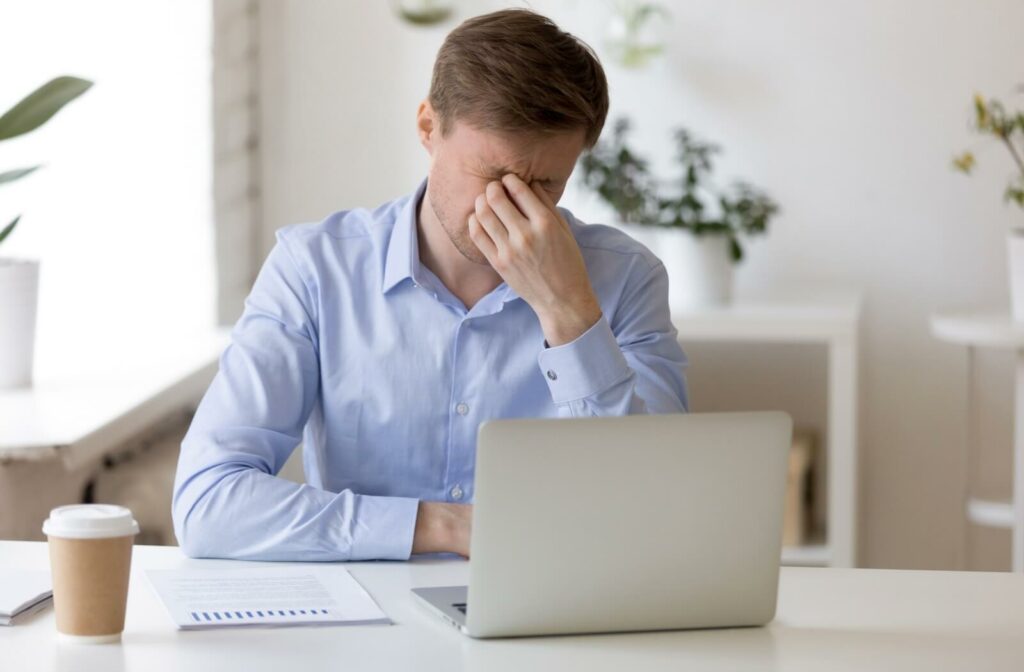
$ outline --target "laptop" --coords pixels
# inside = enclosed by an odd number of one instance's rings
[[[763,625],[774,618],[778,587],[784,495],[792,430],[791,418],[782,412],[758,412],[489,421],[479,428],[468,586],[423,587],[412,590],[425,605],[464,633],[477,638],[750,626]]]

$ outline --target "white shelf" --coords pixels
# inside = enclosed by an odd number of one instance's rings
[[[698,341],[738,341],[804,343],[823,342],[838,338],[850,338],[855,336],[861,308],[860,294],[851,292],[839,292],[828,295],[788,294],[777,297],[740,300],[732,304],[694,309],[673,308],[673,322],[677,329],[681,340]]]
[[[932,334],[937,338],[957,344],[981,347],[1019,349],[1024,348],[1024,323],[1014,321],[1006,311],[991,310],[987,311],[968,311],[944,312],[933,315],[930,322]]]
[[[1011,502],[999,502],[970,498],[967,503],[967,511],[968,519],[973,523],[984,526],[1007,529],[1012,529],[1014,524],[1014,511]]]
[[[822,543],[797,546],[787,546],[782,549],[782,564],[790,566],[824,567],[830,565],[830,555],[828,546]]]

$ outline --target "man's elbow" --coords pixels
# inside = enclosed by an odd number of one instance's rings
[[[180,548],[186,556],[194,558],[241,558],[248,552],[246,541],[239,533],[238,516],[243,512],[236,506],[228,506],[235,499],[232,495],[232,489],[246,470],[236,468],[222,473],[211,471],[179,481],[175,486],[171,503],[173,528]]]
[[[176,485],[172,499],[171,508],[173,527],[178,544],[184,554],[192,558],[222,557],[223,549],[218,548],[217,540],[221,536],[217,529],[217,522],[204,507],[204,501],[211,494],[208,490],[203,492],[196,492],[187,485]]]
[[[172,514],[173,526],[179,547],[186,556],[193,558],[211,557],[210,550],[206,541],[203,521],[193,518],[188,508],[181,506],[181,499],[176,496],[172,505]]]

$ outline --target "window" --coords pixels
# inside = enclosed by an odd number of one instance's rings
[[[0,222],[22,213],[20,226],[0,248],[0,256],[37,258],[42,262],[37,341],[41,349],[54,339],[76,338],[85,331],[196,331],[214,325],[215,286],[211,181],[211,7],[205,2],[106,0],[100,4],[74,0],[23,0],[5,5],[0,22],[0,58],[4,73],[0,81],[0,107],[3,111],[50,78],[67,73],[94,81],[93,89],[61,110],[47,125],[27,135],[0,144],[0,171],[42,163],[45,168],[21,181],[0,187]]]

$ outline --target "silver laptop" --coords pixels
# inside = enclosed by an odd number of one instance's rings
[[[778,585],[784,493],[792,429],[791,418],[780,411],[597,418],[490,421],[479,428],[468,586],[417,588],[412,591],[448,622],[474,638],[764,625],[774,618]]]

